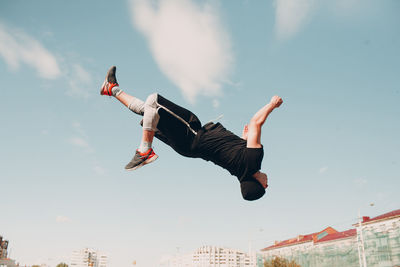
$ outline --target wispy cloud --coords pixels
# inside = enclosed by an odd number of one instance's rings
[[[80,64],[75,62],[70,62],[71,60],[68,55],[64,58],[61,56],[56,56],[39,41],[34,37],[28,34],[21,29],[12,27],[0,22],[0,60],[3,58],[7,65],[12,71],[16,71],[20,69],[21,65],[27,65],[31,67],[38,73],[39,77],[47,79],[65,79],[68,86],[66,92],[67,95],[75,97],[87,98],[94,82],[91,73]],[[45,36],[50,33],[44,33]]]
[[[4,24],[0,23],[0,55],[11,69],[16,70],[20,67],[21,64],[25,64],[32,67],[36,70],[40,77],[48,79],[53,79],[59,77],[61,73],[56,57],[37,40],[19,29],[6,27]]]
[[[59,223],[66,223],[71,222],[71,219],[70,218],[65,216],[60,215],[56,217],[56,222]]]
[[[354,183],[357,185],[355,186],[361,187],[365,186],[367,184],[367,180],[363,178],[358,178],[354,180]]]
[[[189,0],[160,0],[156,1],[136,0],[131,0],[131,10],[132,20],[137,29],[142,32],[148,41],[151,52],[160,69],[173,83],[179,87],[187,100],[194,102],[198,95],[213,96],[221,95],[221,85],[228,80],[229,71],[233,61],[229,36],[220,21],[216,8],[207,4],[196,4]]]
[[[104,168],[98,164],[94,164],[93,169],[94,172],[99,175],[104,175],[106,172]]]
[[[78,133],[78,134],[82,136],[87,137],[87,135],[85,131],[84,131],[82,126],[81,123],[77,122],[79,121],[74,121],[72,124],[73,130]]]
[[[91,153],[93,150],[88,141],[88,137],[79,122],[76,121],[72,123],[72,127],[76,135],[68,139],[69,143],[75,146],[83,148],[85,152]]]
[[[92,89],[92,81],[93,83],[92,75],[80,65],[78,64],[73,64],[71,67],[70,74],[69,85],[69,89],[66,93],[70,96],[73,96],[86,98],[90,95],[88,91]]]
[[[275,0],[275,10],[276,14],[275,23],[275,28],[278,39],[284,40],[293,37],[296,33],[300,31],[303,26],[307,23],[312,16],[312,14],[317,2],[316,0]]]
[[[88,149],[89,149],[89,143],[88,145],[87,141],[80,137],[73,137],[69,139],[70,143],[74,145]]]
[[[84,128],[80,122],[76,121],[75,120],[72,124],[72,129],[74,133],[75,136],[72,137],[67,140],[70,144],[80,148],[85,152],[91,154],[90,158],[92,159],[92,171],[97,175],[101,176],[106,174],[106,170],[99,164],[95,158],[94,149],[91,145],[89,141],[89,137],[84,129]]]
[[[219,103],[218,99],[214,99],[212,103],[214,108],[218,108],[220,105],[220,101]]]
[[[321,174],[326,172],[328,169],[328,167],[327,166],[323,166],[325,167],[321,167],[319,170],[320,175]]]

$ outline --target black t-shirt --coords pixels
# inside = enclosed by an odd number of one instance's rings
[[[223,127],[220,123],[215,124],[213,123],[209,123],[204,126],[201,131],[199,131],[195,148],[196,152],[200,158],[211,162],[228,170],[233,175],[238,177],[239,181],[242,181],[246,180],[255,173],[261,169],[261,164],[263,157],[263,148],[246,148],[247,141],[239,137]]]

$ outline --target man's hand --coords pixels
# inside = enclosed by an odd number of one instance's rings
[[[242,139],[247,140],[248,134],[248,125],[246,124],[243,129],[242,134]]]
[[[270,101],[271,106],[274,108],[278,108],[283,102],[282,98],[278,96],[273,96]]]

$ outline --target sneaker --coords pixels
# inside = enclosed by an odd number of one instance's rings
[[[135,155],[133,158],[125,167],[126,170],[135,170],[147,164],[152,162],[158,158],[158,155],[155,154],[152,148],[150,148],[147,152],[143,153],[139,152],[137,149]]]
[[[116,70],[116,66],[112,66],[108,71],[104,82],[101,88],[100,93],[102,95],[107,95],[112,96],[112,89],[114,86],[118,86],[117,80],[115,74]]]

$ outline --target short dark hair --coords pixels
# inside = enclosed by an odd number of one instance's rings
[[[242,196],[245,200],[252,201],[259,199],[265,194],[265,189],[258,181],[253,178],[252,178],[244,180],[240,183]]]

